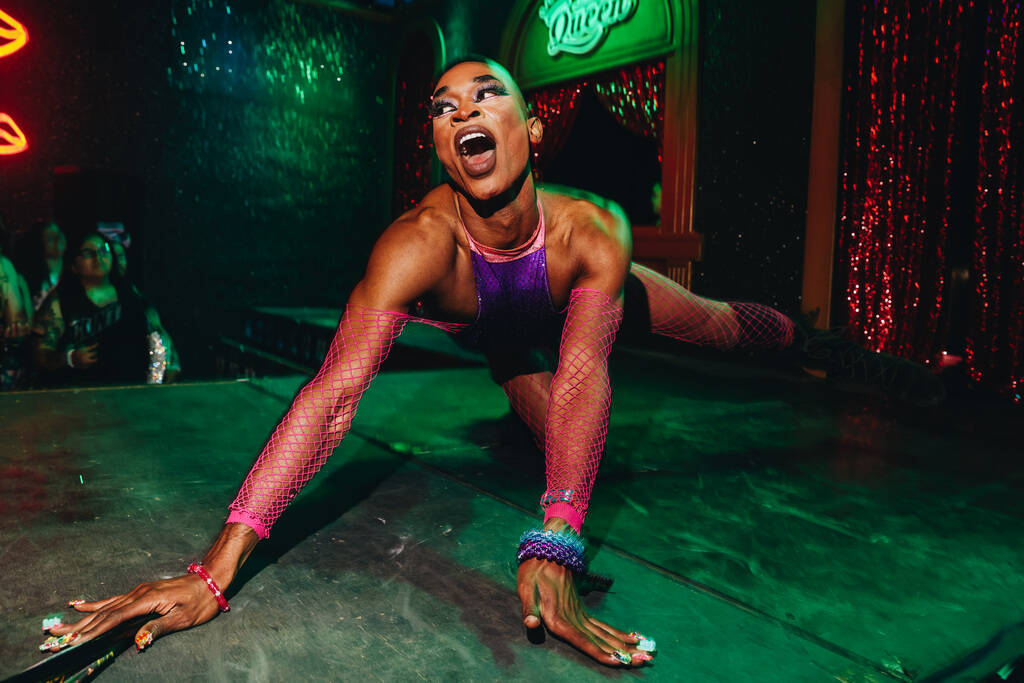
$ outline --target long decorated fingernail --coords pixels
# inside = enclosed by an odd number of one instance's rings
[[[40,651],[55,651],[71,644],[79,636],[78,632],[71,633],[60,636],[51,636],[39,646]]]
[[[612,656],[622,664],[630,664],[632,660],[630,654],[624,651],[620,650],[616,650],[612,652]]]
[[[638,642],[636,646],[637,649],[647,652],[653,652],[657,649],[655,640],[647,637],[635,631],[630,633],[630,637],[635,638]]]
[[[67,606],[73,608],[78,606],[79,605],[84,604],[85,601],[82,599],[76,599],[74,600],[68,601]]]
[[[152,633],[148,631],[136,635],[135,644],[137,648],[137,651],[141,652],[145,648],[150,645],[153,639]]]
[[[42,620],[42,630],[46,631],[52,628],[58,627],[62,625],[62,615],[56,614],[52,615],[49,615]]]
[[[654,660],[653,659],[653,656],[645,652],[637,652],[639,653],[634,653],[632,657],[633,661],[642,663]]]

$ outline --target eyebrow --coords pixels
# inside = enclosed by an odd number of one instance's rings
[[[473,77],[473,82],[477,83],[493,81],[501,83],[500,79],[491,74],[484,74]],[[449,91],[449,86],[442,86],[435,91],[431,97],[433,99],[438,97]]]

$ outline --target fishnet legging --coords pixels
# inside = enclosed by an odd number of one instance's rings
[[[647,268],[634,263],[630,270],[643,284],[647,297],[652,332],[690,343],[722,349],[742,347],[751,348],[783,349],[792,346],[796,326],[787,316],[764,305],[717,301],[697,296],[685,288]],[[548,371],[513,377],[502,384],[512,408],[530,430],[539,448],[545,452],[548,472],[547,488],[543,501],[561,496],[571,500],[546,506],[546,517],[559,516],[568,520],[578,531],[585,517],[601,452],[592,453],[589,459],[579,457],[559,458],[559,448],[546,448],[550,430],[545,422],[551,415],[548,402],[555,382]],[[600,445],[603,449],[607,425],[608,405],[592,411],[588,418],[604,421],[600,426],[581,425],[581,429],[600,434]],[[573,434],[571,428],[564,433]]]
[[[716,301],[698,296],[677,283],[641,265],[633,263],[630,270],[642,283],[646,292],[650,310],[651,332],[694,344],[721,349],[744,348],[782,349],[791,346],[794,340],[795,325],[791,319],[776,310],[760,304]]]
[[[266,538],[271,527],[297,493],[321,468],[350,427],[360,398],[389,352],[393,342],[411,318],[406,314],[373,310],[350,305],[346,309],[325,359],[318,373],[299,393],[288,412],[275,430],[241,486],[227,521],[245,523],[254,529],[261,538]]]

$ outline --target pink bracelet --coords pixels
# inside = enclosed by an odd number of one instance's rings
[[[186,573],[195,574],[204,580],[217,601],[221,612],[227,612],[230,608],[228,602],[222,592],[209,574],[201,564],[193,563],[188,566]]]

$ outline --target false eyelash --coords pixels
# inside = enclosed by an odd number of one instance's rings
[[[508,90],[499,84],[496,83],[487,85],[479,89],[476,94],[478,99],[482,93],[490,92],[500,96],[508,95]]]
[[[475,101],[481,101],[480,96],[484,93],[490,92],[498,96],[507,96],[509,93],[505,86],[495,83],[481,87],[475,94]],[[446,113],[441,110],[443,106],[455,106],[447,100],[431,101],[428,110],[428,115],[432,118]]]
[[[440,115],[444,113],[442,110],[441,112],[442,106],[451,105],[451,103],[443,100],[441,101],[433,101],[429,104],[428,111],[429,116],[433,118]]]

